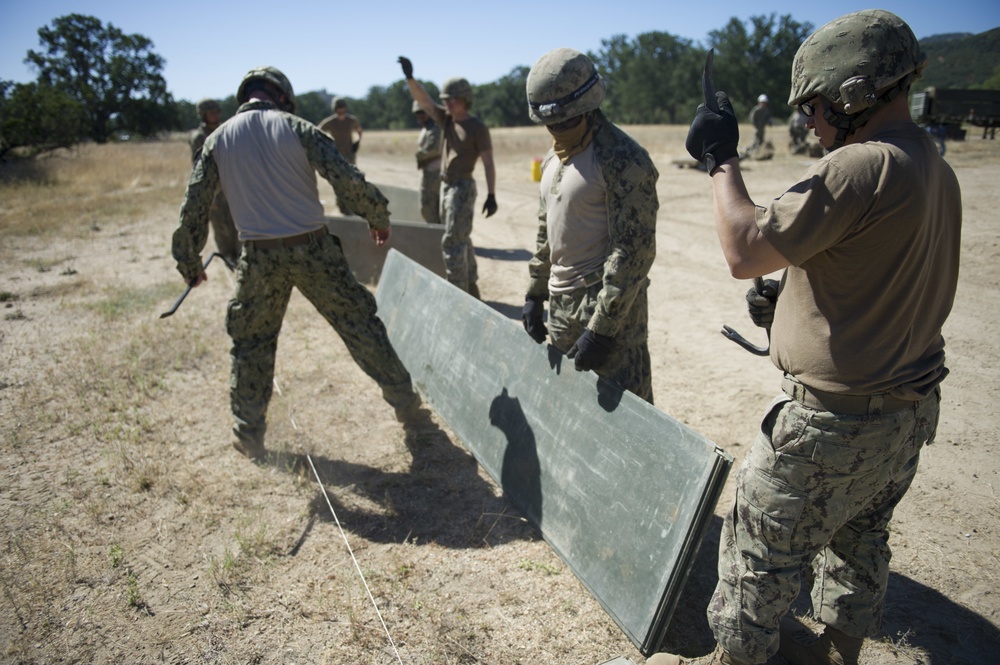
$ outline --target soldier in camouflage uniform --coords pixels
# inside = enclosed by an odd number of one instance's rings
[[[441,162],[442,142],[441,129],[420,106],[415,100],[412,105],[412,111],[421,127],[418,139],[418,148],[415,155],[418,168],[422,173],[420,190],[421,200],[421,213],[425,222],[429,224],[441,224],[440,209]]]
[[[220,190],[216,193],[209,215],[217,250],[226,260],[228,266],[235,266],[238,261],[242,246],[224,194]],[[215,99],[202,99],[195,106],[201,122],[190,138],[191,157],[193,167],[201,154],[203,144],[209,135],[219,126],[221,119],[221,106]]]
[[[554,346],[569,355],[578,371],[593,370],[649,402],[653,402],[648,336],[647,276],[655,258],[655,235],[658,200],[656,190],[658,174],[646,150],[606,118],[600,109],[606,88],[593,63],[584,53],[561,47],[543,55],[530,70],[527,80],[528,112],[533,121],[545,125],[555,144],[543,160],[536,251],[529,265],[529,280],[522,320],[527,333],[539,344],[549,335]],[[549,300],[548,329],[543,321],[545,300]]]
[[[390,237],[387,199],[341,156],[332,139],[312,124],[294,115],[295,97],[289,80],[277,69],[268,67],[252,69],[244,78],[237,93],[238,113],[207,138],[189,183],[171,250],[184,280],[195,287],[205,279],[199,254],[206,241],[208,210],[219,186],[227,193],[244,247],[238,268],[237,290],[227,309],[227,329],[233,340],[230,393],[237,451],[255,460],[265,457],[266,410],[272,393],[275,354],[280,329],[293,286],[299,289],[335,329],[360,367],[381,387],[383,395],[403,424],[417,424],[426,416],[406,370],[391,345],[383,324],[377,315],[375,297],[353,277],[337,238],[328,234],[318,193],[315,173],[322,175],[347,202],[369,221],[373,241],[382,246]]]
[[[409,59],[401,56],[399,61],[412,97],[442,129],[443,136],[440,211],[445,230],[442,240],[443,257],[448,281],[474,297],[479,297],[477,264],[471,237],[477,189],[472,172],[478,159],[482,160],[489,193],[483,207],[486,217],[492,216],[498,209],[495,196],[495,171],[489,130],[480,119],[470,114],[473,101],[471,84],[465,79],[456,77],[444,82],[440,96],[445,106],[435,104],[421,83],[413,78],[413,67]]]
[[[716,227],[732,276],[748,279],[784,269],[783,280],[752,289],[747,297],[754,323],[771,328],[771,359],[784,374],[783,393],[769,405],[756,440],[736,478],[736,497],[721,534],[718,584],[707,613],[719,647],[701,663],[763,663],[778,650],[791,663],[857,665],[864,638],[879,632],[889,569],[888,524],[914,477],[921,448],[934,440],[939,416],[940,384],[947,374],[941,329],[951,309],[958,279],[962,207],[958,180],[926,134],[910,118],[906,94],[927,63],[911,28],[897,16],[878,9],[845,15],[818,29],[801,45],[794,59],[789,104],[802,110],[827,153],[781,196],[758,208],[748,196],[736,156],[738,125],[725,93],[717,93],[718,114],[701,105],[688,133],[688,151],[709,166],[715,198]],[[784,618],[799,590],[800,580],[811,566],[812,614],[825,626],[818,640],[798,622]],[[647,661],[651,665],[678,663],[678,657],[660,654]]]

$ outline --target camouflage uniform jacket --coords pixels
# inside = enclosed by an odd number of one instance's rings
[[[214,130],[209,130],[207,124],[202,122],[197,129],[192,134],[189,140],[191,151],[191,155],[192,165],[196,162],[201,153],[202,148],[204,143],[207,138]]]
[[[292,114],[280,111],[270,102],[254,100],[240,106],[236,116],[244,112],[266,110],[280,114],[300,141],[308,161],[319,174],[331,184],[339,200],[343,200],[359,215],[365,218],[372,229],[383,230],[389,228],[388,200],[375,186],[367,182],[362,174],[339,153],[332,138],[304,119]],[[213,155],[215,143],[221,132],[217,130],[205,139],[201,156],[195,163],[180,211],[180,223],[173,235],[172,253],[180,273],[189,283],[202,272],[200,253],[208,239],[209,213],[215,193],[220,186],[219,168]],[[241,226],[238,217],[235,224]]]
[[[597,307],[587,327],[597,333],[613,337],[617,335],[635,298],[647,284],[647,276],[655,257],[655,233],[658,202],[656,187],[658,172],[646,150],[597,110],[593,112],[594,123],[593,138],[594,151],[607,185],[606,194],[610,242],[609,251],[603,267],[603,286],[597,298]],[[527,296],[547,297],[551,265],[544,199],[539,208],[539,224],[535,253],[529,264],[529,284]]]
[[[418,138],[418,148],[415,154],[418,168],[423,169],[436,166],[435,170],[440,170],[440,160],[442,152],[442,134],[441,129],[433,120],[429,120],[422,128]]]

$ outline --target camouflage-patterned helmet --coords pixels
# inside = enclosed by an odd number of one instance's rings
[[[213,111],[221,111],[221,105],[217,100],[209,98],[205,98],[198,101],[196,105],[196,111],[199,117],[203,117],[206,112]]]
[[[296,101],[292,85],[286,76],[279,69],[269,66],[253,68],[244,76],[237,93],[237,104],[244,104],[248,99],[249,95],[247,91],[248,86],[252,81],[261,80],[273,84],[283,93],[287,100],[284,110],[294,113]]]
[[[906,86],[921,75],[927,61],[911,28],[898,16],[883,10],[864,10],[845,15],[824,25],[807,38],[799,48],[793,62],[789,106],[796,106],[819,94],[834,103],[844,103],[847,114],[855,115],[876,104],[876,94],[911,75]]]
[[[581,52],[568,48],[557,48],[543,55],[532,67],[527,77],[526,86],[529,116],[534,122],[544,124],[555,124],[599,108],[605,97],[605,84],[592,60]]]
[[[444,81],[440,95],[440,99],[445,100],[452,98],[463,99],[466,103],[467,107],[472,108],[473,96],[472,88],[468,81],[464,78],[458,77],[454,77]]]
[[[331,103],[331,107],[334,111],[339,108],[347,108],[347,103],[345,99],[341,97],[334,97]]]

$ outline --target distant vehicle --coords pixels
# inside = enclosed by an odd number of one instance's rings
[[[961,125],[965,123],[984,128],[984,139],[990,132],[990,139],[995,136],[996,127],[1000,126],[1000,90],[968,89],[949,89],[930,87],[923,91],[914,93],[910,107],[911,116],[917,123],[950,140],[965,140],[966,131]]]

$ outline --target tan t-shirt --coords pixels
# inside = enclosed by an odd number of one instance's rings
[[[319,128],[330,135],[334,140],[339,151],[343,154],[350,157],[354,154],[352,145],[354,140],[353,134],[361,131],[360,123],[356,117],[350,114],[345,114],[343,120],[335,114],[321,121]]]
[[[550,150],[545,159],[540,187],[541,205],[546,211],[547,237],[549,242],[551,267],[548,289],[551,294],[568,293],[585,285],[585,278],[603,269],[610,247],[611,240],[609,231],[607,201],[607,189],[602,170],[596,159],[593,141],[582,152],[573,156],[565,166]]]
[[[457,123],[442,107],[438,106],[433,118],[442,128],[444,140],[441,170],[442,178],[447,181],[471,178],[477,160],[481,152],[492,149],[490,131],[483,122],[473,115]]]
[[[771,334],[771,359],[780,369],[797,377],[805,385],[825,391],[849,394],[889,393],[905,400],[927,396],[946,374],[941,328],[952,307],[958,277],[962,208],[958,180],[923,130],[913,124],[905,122],[892,125],[867,142],[841,147],[812,166],[801,181],[769,205],[757,210],[757,225],[771,244],[791,263],[783,280]]]

